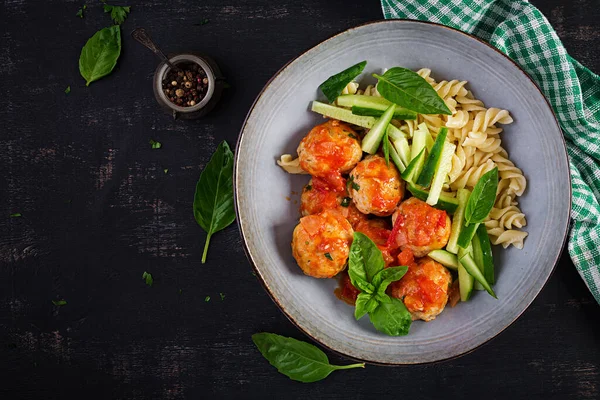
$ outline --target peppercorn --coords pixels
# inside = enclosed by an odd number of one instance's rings
[[[199,65],[192,63],[178,63],[178,70],[168,70],[162,82],[162,89],[167,99],[177,105],[184,107],[189,107],[197,105],[202,99],[206,95],[209,83],[206,72]]]

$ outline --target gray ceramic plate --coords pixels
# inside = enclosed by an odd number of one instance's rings
[[[414,364],[446,359],[466,353],[497,335],[523,313],[540,291],[551,274],[561,251],[568,226],[570,206],[570,182],[565,144],[559,127],[549,105],[531,79],[510,60],[484,43],[463,33],[436,24],[397,20],[372,23],[348,30],[325,41],[301,55],[286,66],[269,82],[252,107],[239,137],[235,166],[235,184],[238,219],[248,255],[266,289],[285,315],[305,333],[328,348],[356,359],[385,364]],[[328,77],[362,60],[368,60],[365,77],[386,67],[431,68],[436,80],[449,79],[468,80],[473,93],[487,105],[509,109],[515,120],[503,133],[503,143],[511,158],[527,177],[528,187],[520,203],[527,217],[529,234],[524,249],[494,249],[497,271],[496,300],[484,292],[476,292],[471,301],[446,310],[432,322],[414,322],[408,337],[390,337],[377,332],[365,317],[357,323],[353,316],[353,308],[334,297],[335,280],[320,280],[304,276],[292,257],[290,245],[293,230],[298,220],[298,197],[290,193],[299,192],[309,177],[289,175],[276,165],[276,159],[283,153],[293,153],[302,137],[323,118],[309,111],[310,101],[323,98],[317,87]]]

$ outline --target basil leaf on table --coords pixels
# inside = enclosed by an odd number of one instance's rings
[[[97,32],[90,38],[82,49],[79,61],[79,68],[81,76],[86,80],[86,86],[95,81],[111,73],[116,64],[121,52],[121,42],[120,27],[117,25],[105,28]]]
[[[271,333],[259,333],[252,335],[252,340],[264,357],[281,373],[293,380],[307,383],[321,380],[325,378],[332,372],[336,370],[358,368],[364,368],[364,363],[355,364],[340,366],[330,364],[326,354],[316,347],[308,343]]]
[[[399,300],[393,297],[387,297],[392,301],[380,302],[378,306],[373,312],[369,313],[370,320],[376,329],[391,336],[402,336],[408,334],[412,323],[412,319],[410,314],[403,303]]]
[[[193,210],[194,216],[198,224],[207,232],[207,236],[202,258],[202,263],[205,263],[210,240],[213,234],[225,228],[235,221],[235,213],[233,193],[233,154],[227,142],[222,141],[201,174],[196,186],[193,205]]]
[[[346,86],[362,73],[368,61],[363,61],[358,63],[330,77],[319,86],[326,97],[332,104],[340,95]]]
[[[405,275],[408,270],[408,266],[397,266],[395,267],[390,267],[386,268],[378,273],[374,278],[372,283],[377,289],[377,294],[385,294],[386,289],[391,283],[399,280]]]
[[[350,250],[348,271],[351,282],[355,287],[365,286],[365,283],[370,284],[377,273],[384,269],[384,262],[382,253],[373,241],[367,236],[359,232],[354,232],[353,241]]]
[[[441,114],[452,115],[444,101],[427,81],[415,72],[409,69],[401,67],[395,67],[386,71],[382,76],[375,74],[372,75],[378,79],[377,90],[385,99],[397,105],[421,114]]]
[[[498,168],[496,167],[483,175],[482,175],[476,184],[470,196],[466,206],[464,216],[466,224],[479,223],[483,222],[490,212],[495,202],[498,184]]]
[[[117,26],[124,22],[127,16],[130,11],[131,6],[119,6],[104,4],[103,8],[105,13],[110,13],[111,18]]]

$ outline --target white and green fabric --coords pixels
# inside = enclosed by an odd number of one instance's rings
[[[565,136],[570,160],[570,169],[572,181],[572,225],[569,237],[568,250],[573,262],[597,301],[600,303],[600,108],[600,78],[568,55],[556,33],[548,21],[537,8],[523,0],[382,0],[382,7],[385,18],[399,18],[425,20],[443,24],[471,34],[489,43],[518,63],[536,82],[552,105]]]

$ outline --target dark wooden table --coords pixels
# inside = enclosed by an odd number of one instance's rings
[[[85,88],[77,62],[82,45],[97,30],[111,23],[98,2],[89,2],[84,20],[75,16],[81,1],[1,1],[0,7],[0,399],[42,398],[167,399],[195,398],[447,398],[599,399],[600,391],[600,310],[565,252],[546,287],[522,317],[498,337],[472,353],[454,360],[430,365],[392,368],[369,366],[364,370],[341,371],[316,384],[298,384],[277,373],[260,355],[251,342],[251,334],[264,330],[306,339],[275,306],[252,273],[235,224],[214,237],[206,265],[200,264],[204,235],[190,212],[196,180],[218,142],[225,139],[234,145],[245,115],[260,89],[279,68],[302,51],[347,28],[382,17],[378,1],[307,0],[303,1],[160,1],[132,2],[132,12],[123,26],[123,53],[113,74]],[[167,51],[196,49],[215,57],[231,85],[215,112],[201,121],[175,121],[160,112],[152,94],[151,78],[158,59],[128,37],[130,30],[143,25]],[[551,21],[571,54],[596,72],[600,72],[600,0],[535,0],[536,4]],[[155,275],[154,287],[147,287],[141,277],[145,270]],[[149,139],[163,142],[161,150],[151,150]],[[68,304],[57,308],[51,300],[65,299]],[[334,363],[347,361],[329,354]],[[22,218],[8,218],[18,211]]]

